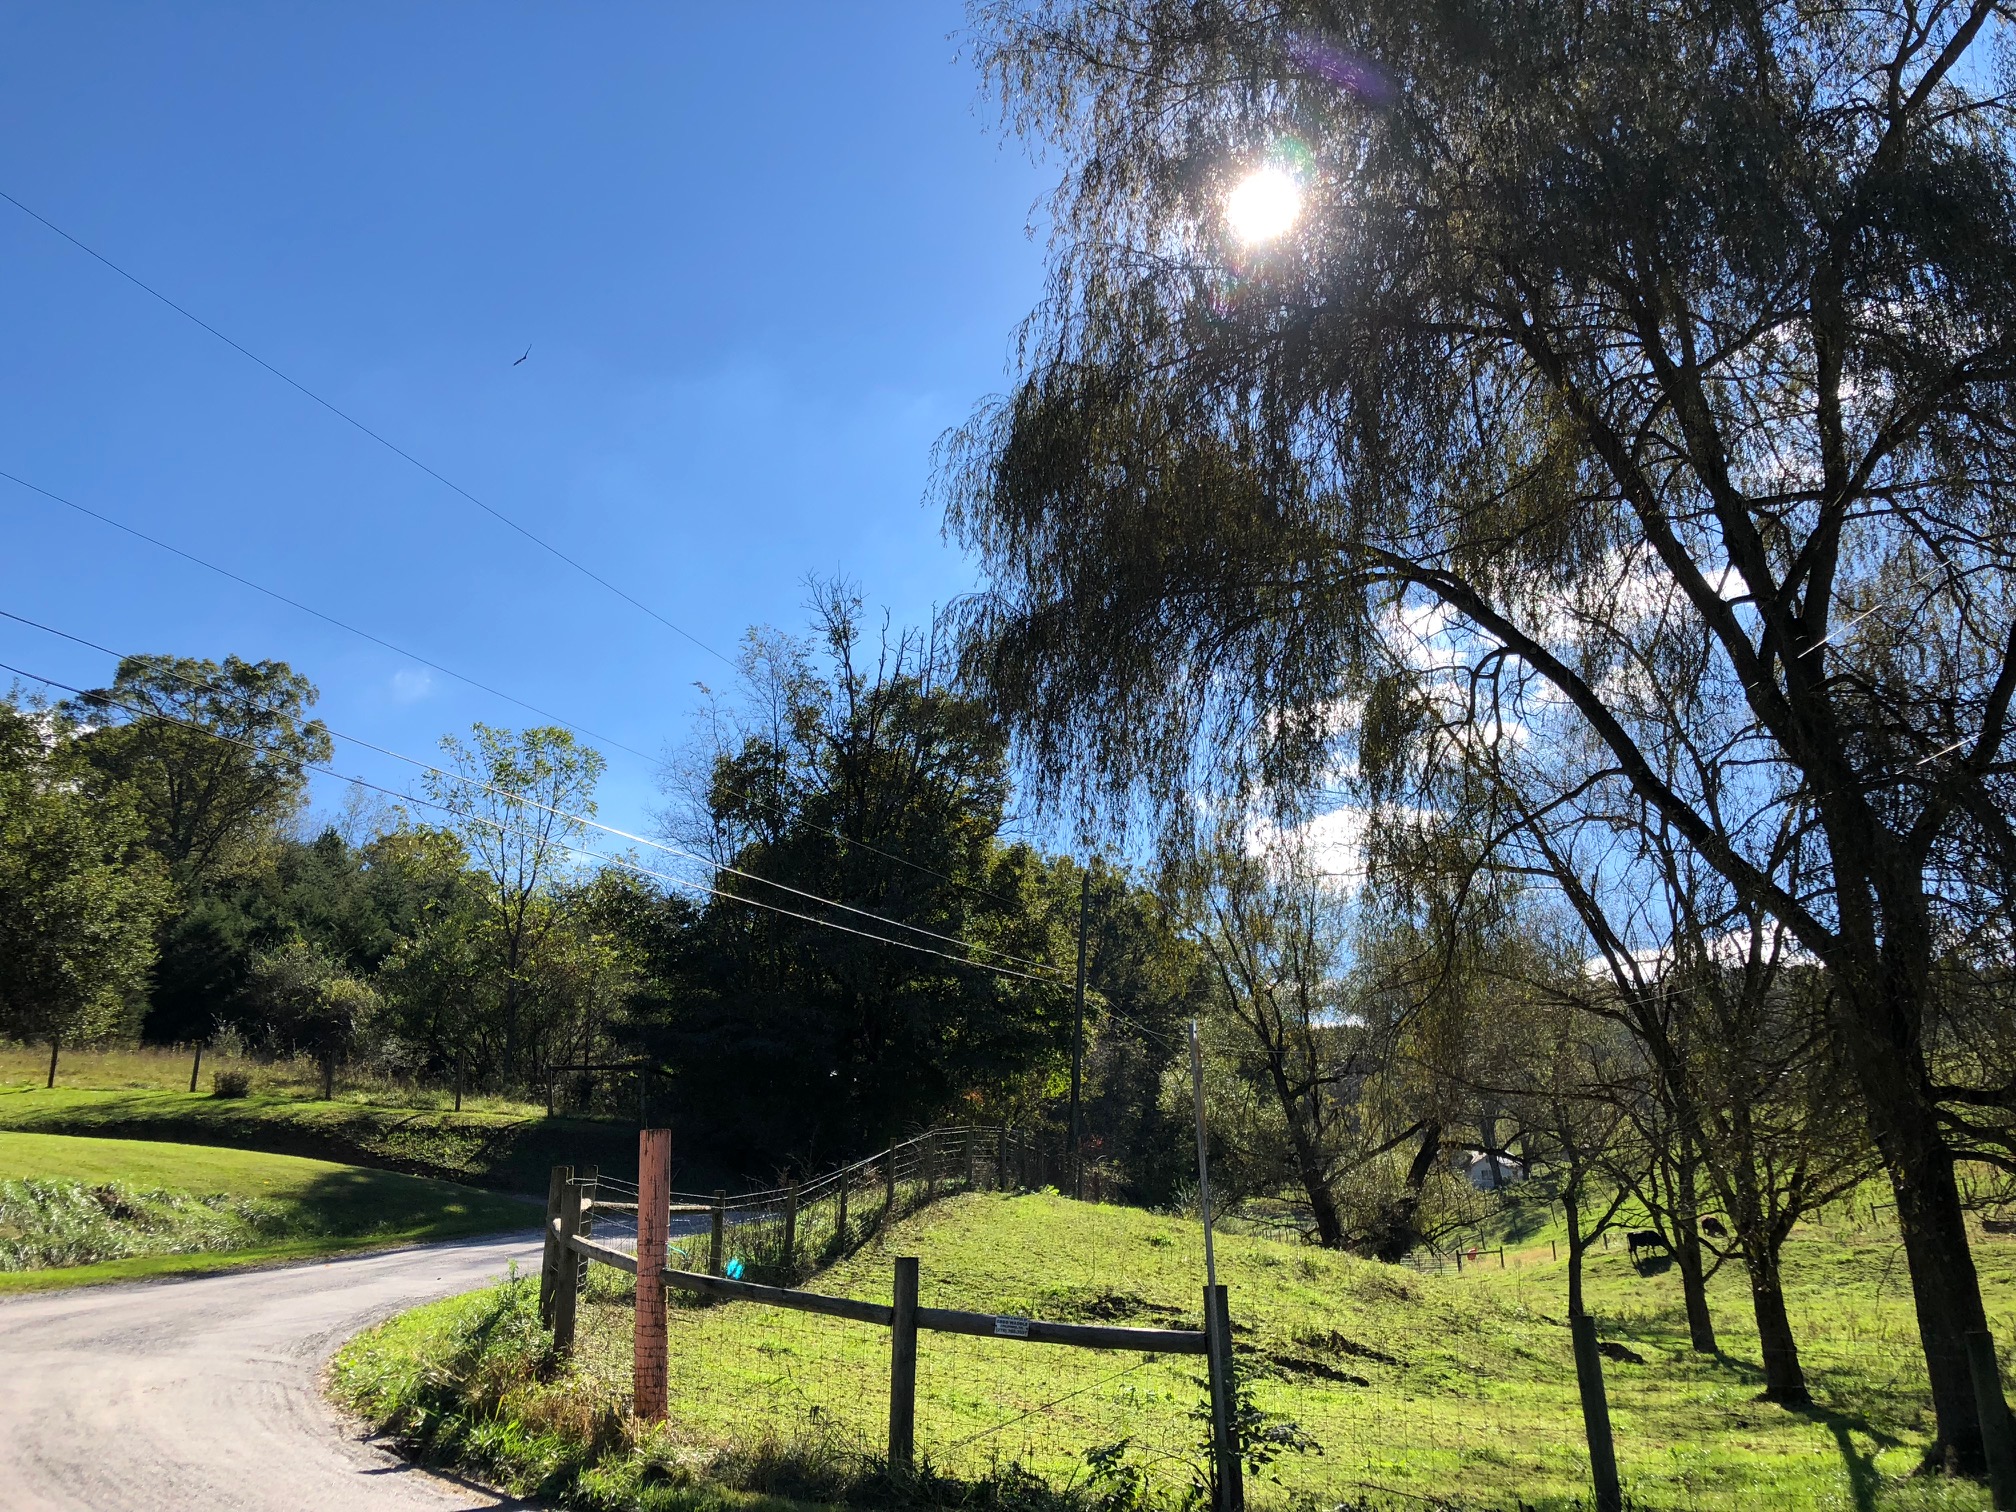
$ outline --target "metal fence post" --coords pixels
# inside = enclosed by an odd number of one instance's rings
[[[884,1226],[892,1219],[896,1197],[896,1145],[893,1139],[885,1158],[885,1199],[882,1220]]]
[[[542,1323],[550,1326],[553,1319],[553,1299],[557,1290],[561,1253],[557,1230],[567,1183],[572,1179],[573,1171],[570,1166],[554,1166],[550,1171],[540,1280],[539,1315]]]
[[[908,1473],[914,1465],[915,1407],[915,1384],[917,1357],[917,1334],[916,1319],[919,1285],[919,1260],[915,1257],[899,1257],[895,1259],[891,1338],[891,1362],[888,1465],[892,1473]]]
[[[1984,1458],[1995,1512],[2008,1512],[2016,1507],[2016,1430],[2002,1388],[1999,1367],[1991,1334],[1983,1329],[1966,1333],[1965,1342],[1980,1423]]]
[[[998,1132],[996,1191],[1005,1191],[1008,1187],[1008,1129],[1004,1124]]]
[[[795,1275],[795,1260],[796,1238],[800,1183],[793,1181],[787,1184],[783,1222],[783,1267],[787,1286]]]
[[[552,1304],[554,1348],[561,1353],[572,1349],[575,1337],[581,1270],[585,1263],[567,1242],[579,1233],[583,1208],[584,1186],[579,1180],[569,1180],[563,1190],[558,1226],[559,1262]]]
[[[938,1131],[930,1130],[924,1135],[922,1150],[924,1162],[925,1190],[925,1203],[935,1201],[939,1177],[940,1156]]]
[[[669,1250],[670,1131],[665,1129],[640,1129],[637,1223],[637,1253],[633,1361],[634,1414],[643,1421],[662,1421],[667,1411],[668,1367],[667,1309],[663,1274]]]
[[[842,1173],[838,1186],[836,1229],[840,1249],[844,1252],[848,1242],[848,1204],[852,1170]]]
[[[968,1127],[964,1136],[964,1148],[965,1170],[964,1181],[965,1189],[970,1192],[975,1187],[976,1163],[976,1131]]]
[[[1221,1284],[1205,1286],[1204,1303],[1211,1416],[1214,1512],[1243,1512],[1244,1505],[1241,1457],[1235,1433],[1236,1393],[1233,1377],[1233,1354],[1226,1286]]]
[[[724,1275],[726,1189],[715,1189],[712,1201],[709,1262],[709,1273],[716,1276]]]

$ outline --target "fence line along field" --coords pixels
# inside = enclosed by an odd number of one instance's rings
[[[571,1506],[687,1506],[698,1482],[825,1501],[851,1496],[876,1504],[888,1423],[891,1343],[886,1329],[749,1302],[669,1295],[666,1421],[653,1426],[634,1417],[634,1281],[621,1271],[593,1264],[579,1299],[572,1352],[555,1354],[532,1277],[406,1315],[351,1343],[334,1368],[338,1396],[421,1453]],[[1258,1236],[1220,1233],[1217,1262],[1229,1292],[1250,1505],[1571,1509],[1586,1503],[1588,1469],[1564,1308],[1565,1262],[1548,1262],[1545,1210],[1523,1227],[1518,1264],[1433,1274]],[[1797,1413],[1764,1402],[1743,1279],[1726,1269],[1709,1289],[1724,1355],[1691,1354],[1675,1275],[1599,1249],[1588,1258],[1588,1297],[1600,1329],[1620,1462],[1632,1506],[1642,1509],[1986,1508],[1982,1486],[1911,1474],[1932,1431],[1911,1347],[1915,1329],[1894,1233],[1863,1207],[1846,1206],[1797,1230],[1786,1248],[1788,1295],[1822,1406]],[[917,1337],[915,1448],[920,1473],[951,1501],[1058,1495],[1114,1507],[1187,1504],[1207,1477],[1204,1359],[1006,1344],[925,1330]],[[810,1292],[887,1307],[897,1257],[917,1257],[922,1307],[1122,1326],[1197,1330],[1201,1325],[1202,1244],[1195,1220],[1026,1191],[954,1188],[934,1204],[906,1182],[892,1224],[864,1223],[857,1248],[803,1281]],[[671,1243],[703,1271],[712,1263],[712,1213],[676,1217]],[[1983,1246],[1982,1271],[1998,1300],[2016,1290],[2016,1243]],[[720,1268],[755,1272],[766,1251],[726,1222]],[[626,1215],[590,1210],[590,1241],[623,1253]]]

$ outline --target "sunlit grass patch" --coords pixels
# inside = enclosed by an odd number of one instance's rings
[[[1437,1276],[1272,1241],[1223,1235],[1217,1247],[1251,1404],[1304,1449],[1284,1448],[1248,1488],[1256,1507],[1572,1508],[1587,1501],[1587,1464],[1564,1318],[1565,1265],[1540,1259]],[[420,1310],[355,1343],[341,1356],[338,1391],[361,1412],[410,1434],[423,1409],[374,1382],[430,1381],[432,1410],[518,1425],[485,1431],[487,1474],[576,1506],[633,1505],[594,1487],[679,1486],[679,1496],[760,1492],[827,1500],[867,1495],[886,1430],[888,1339],[885,1330],[740,1303],[673,1308],[671,1421],[649,1431],[628,1420],[631,1315],[627,1277],[595,1271],[573,1359],[552,1360],[538,1331],[517,1315],[510,1362],[474,1346],[476,1319],[531,1305],[529,1288],[507,1304],[496,1292]],[[1606,1362],[1621,1467],[1633,1505],[1645,1509],[1979,1509],[1989,1504],[1983,1487],[1913,1475],[1931,1431],[1910,1309],[1891,1234],[1865,1215],[1802,1228],[1787,1249],[1788,1276],[1820,1407],[1797,1413],[1764,1402],[1743,1277],[1730,1267],[1710,1287],[1723,1355],[1699,1357],[1689,1351],[1676,1276],[1638,1273],[1619,1250],[1591,1257],[1588,1286],[1605,1338],[1625,1344],[1645,1363]],[[944,1498],[1043,1496],[1107,1509],[1128,1498],[1112,1467],[1142,1469],[1137,1501],[1178,1504],[1201,1453],[1202,1363],[927,1334],[920,1339],[918,1445]],[[924,1303],[989,1312],[1194,1328],[1201,1314],[1202,1250],[1194,1222],[1038,1195],[961,1197],[927,1210],[811,1283],[821,1291],[887,1300],[894,1254],[919,1255]],[[1985,1246],[1980,1257],[1999,1332],[2009,1337],[2016,1283],[2012,1248]],[[429,1451],[453,1459],[461,1439],[434,1438]],[[523,1442],[523,1465],[500,1446]]]

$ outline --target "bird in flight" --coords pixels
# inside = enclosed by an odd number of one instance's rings
[[[529,356],[531,348],[529,343],[528,346],[520,358],[515,360],[511,365],[516,366],[522,364]]]

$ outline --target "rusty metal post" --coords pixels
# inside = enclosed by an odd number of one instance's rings
[[[670,1131],[665,1129],[640,1129],[637,1225],[637,1253],[633,1361],[634,1414],[644,1422],[662,1421],[667,1412],[668,1352],[666,1296],[663,1274],[669,1251]]]

